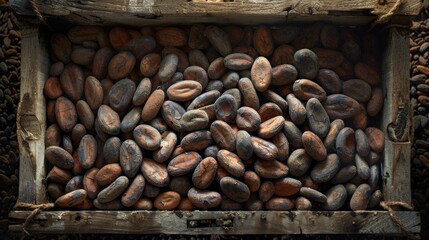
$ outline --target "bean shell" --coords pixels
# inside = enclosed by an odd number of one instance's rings
[[[98,122],[99,126],[104,133],[112,135],[116,135],[119,134],[120,130],[120,119],[118,113],[117,113],[107,105],[102,105],[98,110],[97,116],[97,120],[96,121]]]
[[[59,208],[70,208],[78,205],[83,202],[87,195],[85,190],[81,189],[79,189],[74,191],[73,191],[66,194],[58,198],[55,202],[55,206]]]
[[[126,78],[119,81],[114,84],[111,88],[108,95],[109,101],[109,106],[114,110],[117,112],[122,112],[126,110],[132,102],[132,98],[134,94],[136,87],[135,83],[131,80]]]
[[[143,158],[142,152],[141,151],[139,147],[135,141],[128,139],[123,142],[120,149],[120,164],[124,173],[126,177],[132,178],[136,175],[141,165]]]
[[[76,124],[77,122],[77,114],[75,106],[68,98],[64,97],[60,97],[56,99],[55,108],[55,115],[58,126],[65,132],[70,132]]]
[[[96,176],[99,170],[100,169],[94,168],[90,168],[92,169],[87,170],[84,176],[83,181],[83,186],[87,193],[87,196],[91,199],[95,199],[100,191],[101,189],[99,185],[97,183]]]
[[[71,63],[65,66],[64,70],[60,76],[60,81],[61,87],[65,94],[71,101],[75,102],[79,100],[80,99],[82,99],[84,90],[84,83],[85,81],[83,71],[81,67],[75,64]]]
[[[338,156],[342,162],[346,163],[350,163],[353,162],[355,153],[355,140],[354,133],[353,129],[352,129],[348,127],[342,129],[339,133],[337,137],[336,144],[336,149]]]
[[[131,183],[128,188],[124,193],[122,197],[121,196],[121,201],[122,205],[126,207],[130,207],[134,205],[140,198],[143,192],[143,190],[145,186],[145,180],[143,176],[144,175],[138,174]]]
[[[330,119],[346,119],[356,115],[359,111],[359,103],[355,100],[354,99],[342,94],[331,94],[333,95],[329,95],[323,105],[325,109],[328,114]]]
[[[300,194],[305,197],[311,200],[321,203],[326,203],[327,201],[327,196],[320,192],[314,189],[306,187],[302,187],[300,190]]]
[[[327,202],[322,205],[323,209],[327,210],[328,211],[335,211],[340,209],[344,204],[347,198],[347,191],[344,185],[339,184],[329,189],[327,193],[326,192]]]
[[[94,127],[95,117],[93,112],[88,104],[88,103],[83,100],[79,100],[76,104],[76,109],[80,122],[84,125],[87,130],[92,130]]]
[[[309,128],[311,129],[311,131],[321,138],[325,137],[328,133],[330,129],[330,119],[327,112],[325,110],[319,100],[315,98],[310,98],[312,99],[309,99],[306,105],[306,111]]]
[[[295,149],[290,155],[287,161],[287,166],[289,167],[290,173],[292,176],[296,176],[298,177],[304,175],[310,168],[312,161],[311,157],[308,155],[304,149]]]
[[[326,148],[326,149],[331,150],[335,148],[336,139],[339,133],[345,126],[345,125],[344,121],[340,119],[337,119],[331,122],[329,130],[324,140],[324,144]]]
[[[244,175],[245,171],[245,167],[241,159],[234,153],[223,149],[218,152],[217,157],[218,162],[220,166],[233,176],[237,177],[241,177]]]
[[[141,170],[143,174],[143,175],[147,181],[157,187],[163,187],[167,186],[170,180],[170,178],[168,174],[167,167],[163,164],[158,163],[150,159],[143,159],[142,165],[141,166]]]
[[[108,65],[108,75],[111,79],[116,80],[122,79],[126,77],[130,74],[133,69],[136,62],[136,59],[132,53],[128,51],[122,51],[112,57]]]
[[[287,176],[289,172],[289,167],[286,165],[276,160],[261,160],[259,159],[255,161],[254,168],[255,172],[261,177],[269,179],[278,179]]]
[[[372,151],[377,152],[375,153],[380,153],[384,151],[384,141],[385,143],[384,133],[379,129],[372,127],[368,127],[365,131],[365,133],[368,139],[369,145]]]
[[[355,163],[357,170],[357,175],[363,180],[367,180],[370,176],[370,169],[367,163],[362,157],[357,154],[355,156]]]
[[[243,105],[252,108],[256,110],[258,110],[260,106],[260,102],[255,88],[252,82],[249,78],[246,77],[239,79],[238,86],[243,97]]]
[[[192,176],[192,181],[195,187],[199,188],[200,189],[205,189],[209,187],[213,181],[216,175],[217,166],[218,166],[216,159],[212,157],[206,157],[206,158],[199,162],[199,163],[195,169]]]
[[[97,157],[97,142],[93,136],[88,134],[83,137],[79,145],[78,152],[79,160],[82,165],[83,169],[88,169],[92,167]]]
[[[201,130],[207,127],[209,123],[209,118],[206,112],[201,110],[195,109],[197,110],[192,110],[188,111],[182,116],[181,120],[180,120],[183,131],[190,131]]]
[[[204,33],[204,37],[205,35],[211,44],[216,50],[219,53],[223,56],[227,56],[232,51],[231,44],[229,40],[228,36],[225,31],[216,26],[210,25],[205,28]]]
[[[342,90],[343,88],[343,94],[348,96],[354,99],[359,102],[367,102],[371,97],[371,87],[369,84],[362,80],[358,79],[352,79],[344,82],[343,85]]]
[[[172,210],[176,208],[180,203],[181,198],[179,194],[177,192],[171,191],[167,191],[169,192],[165,192],[157,196],[154,201],[154,207],[159,210]]]
[[[250,134],[247,131],[241,130],[237,132],[236,137],[236,150],[237,154],[240,158],[244,160],[248,160],[252,157],[253,153],[253,148]]]
[[[151,150],[151,151],[159,149],[161,142],[161,136],[159,132],[156,129],[149,125],[143,124],[141,124],[134,129],[133,134],[135,140],[137,144],[141,147],[146,150]]]
[[[165,96],[165,92],[159,89],[153,92],[150,95],[147,100],[143,108],[141,113],[141,117],[144,122],[149,122],[155,118],[160,110],[164,105],[162,103],[166,104],[168,103],[164,102]]]
[[[307,131],[303,133],[302,138],[302,142],[305,150],[308,155],[312,158],[317,161],[323,161],[326,159],[327,155],[327,151],[323,144],[322,140],[315,134],[311,131]]]
[[[238,105],[234,97],[230,95],[223,95],[217,99],[214,105],[215,106],[215,110],[216,116],[218,120],[222,120],[226,122],[232,122],[235,118],[237,114],[237,111]]]
[[[267,90],[271,82],[271,72],[272,70],[270,62],[264,57],[257,57],[253,64],[251,70],[251,79],[256,90],[263,92]]]
[[[312,51],[308,49],[301,49],[297,51],[296,51],[294,55],[294,64],[298,71],[300,77],[309,79],[313,79],[316,77],[319,70],[319,64],[317,55]]]
[[[354,193],[350,201],[350,208],[354,211],[367,209],[371,196],[371,189],[369,185],[367,184],[360,184]]]
[[[289,110],[289,115],[291,119],[295,124],[299,125],[303,124],[306,118],[307,112],[306,114],[306,109],[302,102],[298,99],[296,98],[294,94],[290,93],[292,94],[288,94],[286,98],[288,104]]]
[[[113,182],[121,175],[122,171],[121,167],[119,164],[115,163],[111,163],[104,166],[99,170],[96,172],[95,176],[96,184],[100,186],[105,186],[109,185]]]
[[[302,147],[302,133],[301,131],[293,122],[289,121],[285,120],[287,121],[284,121],[284,125],[283,132],[286,136],[289,142],[292,149],[298,149]]]
[[[278,151],[277,147],[273,143],[257,137],[252,137],[251,139],[252,143],[253,151],[255,155],[264,160],[272,160],[276,158],[278,154]]]
[[[249,107],[244,106],[240,108],[237,110],[236,123],[239,129],[244,130],[250,132],[256,131],[260,126],[261,122],[261,119],[257,111]]]
[[[283,116],[276,116],[276,117],[269,119],[262,123],[261,124],[258,130],[258,136],[265,139],[274,137],[277,134],[281,131],[284,125],[284,120]]]
[[[199,151],[204,149],[209,146],[213,143],[212,135],[210,131],[207,131],[203,130],[201,131],[196,131],[188,134],[184,137],[183,138],[180,144],[183,149],[189,151]]]
[[[301,100],[306,101],[310,99],[311,98],[316,98],[320,101],[322,102],[326,100],[326,93],[324,89],[316,83],[310,80],[306,79],[299,79],[294,82],[293,87],[293,92],[297,98]]]
[[[210,129],[211,134],[214,141],[222,148],[231,151],[235,151],[235,147],[236,137],[234,130],[225,122],[224,121],[216,120],[211,124]]]
[[[129,182],[128,178],[124,176],[120,176],[122,177],[119,177],[112,183],[107,187],[98,193],[97,198],[97,200],[101,203],[106,203],[110,202],[114,200],[118,197],[125,191],[128,186]]]
[[[74,165],[74,161],[72,155],[62,148],[61,148],[57,146],[50,146],[45,149],[45,159],[52,164],[58,167],[65,169],[72,169]]]
[[[160,162],[161,163],[166,161],[171,155],[177,142],[177,135],[173,132],[164,132],[159,149],[153,152],[153,158],[156,162]]]
[[[181,176],[186,174],[194,170],[197,165],[199,164],[202,159],[200,155],[196,152],[186,152],[184,153],[179,155],[172,159],[169,163],[167,169],[168,173],[172,176]]]
[[[75,176],[66,184],[65,189],[65,193],[68,193],[79,189],[83,189],[83,176]]]
[[[165,101],[162,105],[161,113],[164,120],[169,127],[178,132],[182,131],[181,130],[181,127],[180,120],[184,113],[185,113],[185,109],[182,106],[175,102],[171,101]]]
[[[205,209],[214,208],[220,205],[222,200],[221,196],[218,192],[206,190],[200,190],[195,188],[191,188],[188,193],[188,197],[192,204],[197,207],[201,209]]]
[[[265,208],[270,211],[286,211],[290,210],[294,208],[294,204],[290,199],[286,198],[284,198],[276,197],[271,199],[266,203],[265,204]]]
[[[354,177],[355,177],[357,171],[356,166],[352,165],[348,165],[340,169],[337,173],[331,180],[331,184],[334,184],[345,183],[349,181]]]
[[[141,114],[142,108],[138,107],[135,107],[125,115],[122,120],[120,126],[121,124],[121,130],[123,133],[127,133],[132,131],[137,125],[141,117]]]
[[[311,210],[312,208],[312,204],[310,200],[304,197],[298,197],[295,201],[295,206],[297,210]]]
[[[340,169],[340,161],[337,155],[335,154],[329,154],[326,159],[327,160],[318,163],[314,166],[311,172],[311,177],[314,181],[318,183],[322,183],[327,182],[335,176]]]
[[[298,180],[293,178],[289,178],[287,177],[279,180],[274,183],[275,193],[275,195],[283,197],[291,196],[299,192],[300,188],[302,187],[302,183]]]
[[[261,186],[258,193],[259,197],[259,198],[262,202],[266,202],[271,199],[275,192],[274,184],[270,181],[264,181],[261,185]]]

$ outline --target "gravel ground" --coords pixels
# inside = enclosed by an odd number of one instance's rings
[[[19,99],[20,77],[20,33],[16,26],[16,19],[10,11],[4,8],[0,8],[0,240],[7,239],[18,239],[19,236],[7,236],[2,233],[2,227],[7,220],[8,213],[15,202],[18,192],[18,147],[16,135],[16,111]],[[416,209],[421,211],[422,219],[422,239],[429,239],[429,113],[429,19],[429,11],[425,10],[419,17],[420,21],[413,22],[410,38],[411,78],[411,96],[414,113],[414,137],[412,155],[412,178],[413,198]],[[149,235],[145,236],[123,235],[81,235],[43,236],[30,239],[55,239],[62,240],[71,239],[163,239],[167,240],[174,239],[190,239],[194,240],[215,239],[309,239],[305,236],[221,236],[196,236]],[[311,239],[405,239],[407,238],[398,238],[363,236],[312,236]]]

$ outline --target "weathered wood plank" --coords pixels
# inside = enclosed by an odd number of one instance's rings
[[[63,233],[96,233],[145,234],[163,233],[168,234],[329,234],[402,234],[400,228],[393,223],[386,211],[362,211],[354,212],[346,211],[326,212],[304,211],[271,212],[255,211],[257,212],[245,211],[232,212],[222,211],[196,211],[192,212],[174,211],[46,211],[36,216],[34,221],[30,224],[27,230],[32,233],[56,234]],[[418,212],[396,212],[398,219],[414,233],[420,232],[420,216]],[[12,211],[9,216],[12,220],[9,230],[14,231],[22,231],[22,225],[12,223],[18,220],[24,220],[31,213],[27,211]]]
[[[37,204],[46,202],[46,189],[42,182],[46,175],[44,160],[44,146],[46,123],[45,99],[43,93],[43,89],[44,83],[48,76],[49,66],[49,59],[45,40],[42,33],[40,34],[38,25],[26,26],[22,29],[22,40],[21,45],[22,49],[21,58],[21,84],[20,101],[18,109],[17,124],[17,131],[20,153],[20,170],[19,193],[18,202]]]
[[[388,12],[397,0],[387,0],[385,4],[380,4],[376,1],[360,0],[347,1],[339,0],[291,0],[287,1],[279,0],[270,1],[264,0],[238,0],[230,2],[205,2],[182,0],[144,0],[128,1],[104,0],[100,1],[78,0],[42,0],[38,2],[38,7],[42,13],[46,15],[59,16],[77,23],[108,24],[127,24],[139,25],[144,24],[148,21],[156,19],[155,24],[164,24],[173,22],[180,19],[179,23],[186,24],[198,22],[228,22],[220,19],[228,19],[234,23],[249,24],[247,20],[258,18],[259,23],[266,23],[290,21],[303,21],[316,18],[320,20],[342,21],[343,16],[351,20],[350,16],[361,16],[365,18],[354,18],[354,22],[369,23],[368,19],[373,19]],[[422,3],[418,0],[407,0],[402,3],[395,15],[400,16],[414,16],[418,14]],[[11,5],[19,14],[32,15],[31,5],[27,1],[17,0],[12,0]],[[131,19],[135,21],[123,22]]]
[[[402,201],[412,205],[411,193],[410,158],[411,144],[410,140],[411,124],[411,110],[409,94],[409,75],[410,63],[408,58],[409,52],[408,31],[403,29],[390,28],[386,37],[387,41],[382,64],[382,74],[384,94],[384,103],[382,122],[382,128],[385,134],[385,145],[383,169],[383,187],[384,197],[386,201]]]

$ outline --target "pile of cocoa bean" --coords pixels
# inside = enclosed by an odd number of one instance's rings
[[[6,8],[0,8],[0,219],[7,218],[10,210],[15,203],[18,192],[18,172],[19,174],[18,161],[19,151],[16,130],[16,114],[17,108],[20,98],[20,55],[21,35],[17,24],[17,20],[12,11]]]
[[[428,122],[429,114],[429,35],[429,23],[428,18],[429,14],[429,10],[425,10],[419,15],[420,19],[412,23],[410,37],[410,50],[411,72],[410,84],[411,88],[410,92],[411,101],[413,109],[413,119],[414,135],[411,155],[412,167],[412,183],[413,203],[416,208],[421,211],[422,221],[422,236],[429,236],[429,216],[428,212],[429,208],[429,126]]]
[[[384,147],[384,133],[376,127],[383,107],[383,91],[380,83],[379,38],[360,29],[317,23],[312,25],[260,26],[250,27],[195,24],[188,27],[143,27],[139,29],[116,27],[108,29],[94,26],[74,26],[64,33],[53,33],[50,40],[51,60],[50,75],[45,84],[47,119],[45,160],[48,166],[47,191],[58,209],[133,209],[184,210],[207,209],[236,210],[362,210],[376,208],[383,197],[379,187],[380,164]]]

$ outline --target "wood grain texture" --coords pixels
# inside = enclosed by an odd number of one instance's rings
[[[47,44],[37,25],[30,26],[26,25],[22,30],[21,55],[21,83],[20,102],[18,107],[17,120],[17,131],[20,154],[20,168],[19,195],[18,202],[37,204],[46,203],[46,196],[45,192],[46,188],[43,184],[43,180],[46,176],[44,160],[44,146],[46,123],[46,114],[45,99],[43,93],[44,82],[48,78],[49,64],[48,52],[46,48]]]
[[[396,0],[387,0],[385,4],[380,4],[374,0],[355,0],[351,1],[337,0],[291,0],[287,1],[279,0],[237,0],[230,2],[205,2],[182,0],[127,0],[123,1],[109,0],[92,1],[88,0],[39,0],[38,5],[42,14],[49,16],[59,16],[76,23],[86,23],[110,25],[115,24],[140,25],[167,24],[173,22],[178,22],[184,24],[200,22],[210,22],[252,24],[256,17],[258,23],[268,23],[290,21],[299,21],[318,20],[339,22],[352,21],[356,24],[367,24],[378,16],[385,14],[394,4]],[[403,2],[395,16],[414,16],[418,14],[422,4],[420,0],[408,0]],[[18,0],[11,0],[11,5],[19,14],[32,15],[31,6],[26,1]],[[363,18],[350,18],[350,16],[359,16]]]
[[[384,93],[384,104],[382,122],[382,129],[385,134],[385,146],[383,167],[382,171],[383,179],[383,187],[384,197],[386,201],[403,201],[412,205],[411,192],[410,159],[411,143],[410,139],[411,125],[411,110],[409,94],[410,87],[409,82],[410,63],[408,58],[409,52],[409,45],[408,41],[409,31],[404,29],[390,28],[386,37],[387,41],[382,64],[382,78]]]
[[[38,214],[27,229],[32,233],[90,233],[155,234],[161,233],[168,234],[329,234],[400,234],[401,230],[392,222],[387,212],[383,211],[360,211],[356,212],[344,211],[328,212],[306,211],[281,211],[277,212],[247,211],[232,212],[228,211],[196,211],[192,212],[176,211],[49,211]],[[416,212],[407,212],[397,212],[398,219],[414,233],[420,232],[420,215]],[[22,230],[22,226],[16,222],[24,220],[31,213],[28,211],[12,211],[9,216],[12,220],[9,230],[16,232]]]

